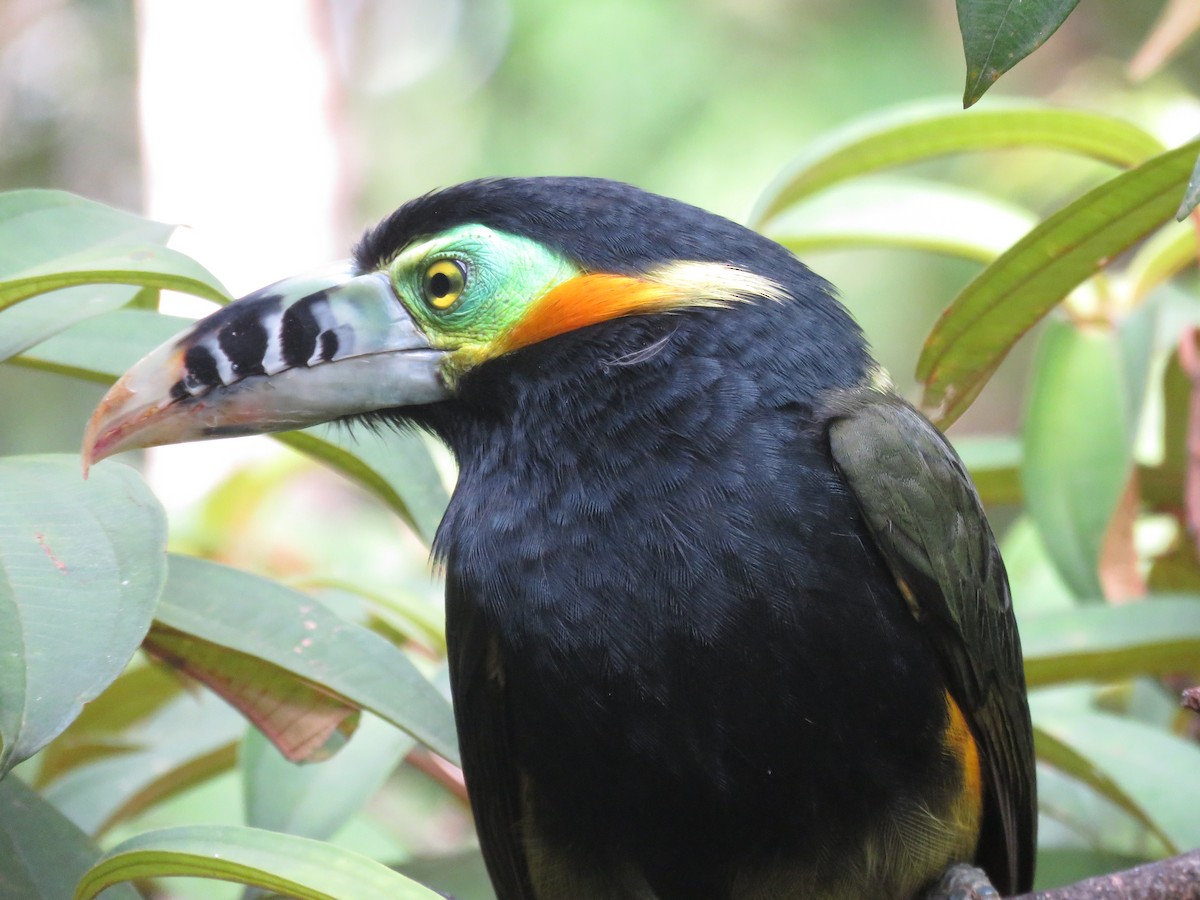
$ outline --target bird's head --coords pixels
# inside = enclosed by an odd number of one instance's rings
[[[797,302],[820,310],[814,327],[857,341],[857,331],[821,282],[781,247],[729,221],[684,204],[602,179],[541,178],[474,181],[408,202],[365,235],[350,262],[330,270],[277,283],[222,308],[149,354],[112,386],[89,422],[84,443],[85,466],[123,450],[214,437],[287,430],[331,420],[452,401],[468,377],[487,365],[567,333],[634,316],[673,314],[694,308]]]

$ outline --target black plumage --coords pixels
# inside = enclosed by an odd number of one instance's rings
[[[845,875],[888,820],[919,830],[920,810],[941,809],[963,790],[962,763],[945,746],[948,689],[976,733],[996,726],[980,712],[1003,714],[1012,746],[986,736],[981,745],[1012,760],[985,759],[985,837],[979,855],[1003,890],[1027,887],[1032,869],[1032,759],[1019,658],[1000,558],[964,472],[949,464],[935,474],[951,480],[968,538],[985,556],[957,559],[954,539],[936,550],[964,585],[919,584],[918,604],[951,605],[972,628],[934,627],[914,616],[895,581],[895,543],[886,561],[870,519],[904,495],[871,497],[866,477],[851,487],[830,446],[829,426],[887,398],[867,387],[875,368],[859,331],[824,282],[781,247],[722,218],[615,183],[584,179],[523,179],[472,183],[418,199],[384,220],[356,248],[359,267],[372,270],[414,239],[469,222],[527,236],[560,250],[587,271],[635,274],[671,260],[711,260],[749,269],[783,285],[791,300],[611,320],[488,361],[461,379],[454,400],[394,412],[442,436],[460,461],[460,480],[436,541],[447,570],[448,640],[464,765],[489,867],[502,898],[654,896],[667,899],[856,894],[884,897],[910,876]],[[863,438],[902,447],[918,442],[951,460],[952,452],[916,414],[885,414],[866,425],[928,432]],[[887,490],[921,492],[926,486],[907,483]],[[894,869],[922,863],[896,858]]]
[[[228,306],[144,358],[103,398],[85,433],[85,464],[137,446],[297,427],[338,417],[419,425],[443,438],[460,462],[460,478],[434,544],[447,576],[447,643],[461,753],[484,856],[501,900],[826,900],[914,898],[950,864],[975,859],[1006,893],[1031,884],[1036,824],[1033,748],[1017,634],[1002,562],[974,488],[949,444],[922,416],[887,389],[858,328],[824,281],[774,242],[702,210],[605,180],[555,178],[478,181],[413,200],[368,233],[356,248],[356,269],[286,280]]]

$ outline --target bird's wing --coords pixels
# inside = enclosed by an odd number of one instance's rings
[[[504,677],[499,652],[482,619],[470,609],[458,580],[451,574],[446,578],[447,644],[461,757],[468,780],[468,791],[485,862],[499,900],[536,900],[521,842],[521,806],[517,767],[512,750]]]
[[[971,725],[984,764],[985,812],[978,861],[992,873],[1007,873],[1008,885],[996,884],[1004,892],[1028,889],[1032,879],[1036,830],[1036,803],[1032,731],[1027,704],[1021,652],[1004,566],[978,496],[961,461],[944,436],[915,409],[896,396],[864,389],[839,396],[830,407],[829,438],[833,459],[856,499],[865,521],[912,611],[922,624],[947,673],[951,693]]]

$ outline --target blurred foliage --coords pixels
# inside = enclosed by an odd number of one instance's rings
[[[1180,713],[1174,695],[1200,671],[1200,467],[1187,449],[1200,425],[1194,230],[1171,222],[1198,149],[1168,150],[1198,130],[1200,57],[1155,5],[1094,0],[1069,18],[1049,43],[1006,75],[999,86],[1049,98],[1053,107],[989,98],[971,112],[899,102],[949,93],[958,76],[952,5],[721,0],[565,4],[544,0],[332,4],[325,9],[364,160],[358,201],[367,218],[433,186],[491,174],[605,174],[752,220],[838,282],[901,386],[949,423],[990,383],[964,423],[1002,436],[956,440],[999,525],[1025,641],[1040,761],[1040,884],[1048,886],[1199,845],[1196,721]],[[20,763],[0,784],[0,897],[61,897],[87,871],[85,896],[128,876],[163,876],[157,896],[236,897],[236,888],[167,877],[201,874],[302,894],[429,896],[371,858],[463,899],[489,896],[452,759],[438,589],[422,558],[444,500],[444,458],[422,440],[315,430],[281,438],[299,451],[244,470],[172,524],[171,547],[189,556],[164,556],[162,511],[131,469],[106,464],[81,485],[71,458],[16,455],[73,449],[95,391],[181,325],[152,311],[163,287],[224,296],[215,278],[161,245],[170,230],[64,194],[13,193],[0,200],[0,304],[0,410],[0,568],[21,573],[0,586],[0,676],[0,772]],[[138,205],[133,12],[117,0],[15,0],[0,11],[0,186],[54,185],[124,206]],[[957,10],[971,60],[971,27],[997,28],[961,0]],[[1122,63],[1134,57],[1153,80],[1130,87]],[[1061,22],[1073,3],[1028,4]],[[1042,37],[995,35],[1029,51]],[[326,479],[312,458],[347,476]]]

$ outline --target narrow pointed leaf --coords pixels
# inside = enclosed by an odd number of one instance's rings
[[[69,455],[0,458],[0,775],[44,746],[66,728],[83,707],[119,675],[146,633],[165,578],[166,523],[163,510],[139,476],[126,466],[116,465],[86,482],[81,478],[77,460]]]
[[[1200,747],[1194,742],[1129,718],[1102,713],[1058,711],[1054,716],[1040,716],[1034,703],[1034,716],[1040,730],[1069,747],[1088,762],[1099,775],[1115,784],[1122,795],[1134,803],[1173,851],[1200,846],[1200,819],[1195,813],[1200,796],[1195,785],[1195,773],[1200,770]],[[1164,790],[1163,785],[1172,785],[1173,789]]]
[[[1188,670],[1200,665],[1200,597],[1158,597],[1118,606],[1096,605],[1021,619],[1021,632],[1027,682],[1032,687],[1075,680],[1107,681],[1147,674],[1155,675]]]
[[[786,168],[764,192],[750,218],[751,227],[761,229],[765,223],[796,202],[838,182],[873,172],[956,153],[1017,147],[1041,147],[1075,153],[1123,167],[1135,167],[1164,149],[1157,139],[1131,123],[1104,115],[1074,110],[1061,110],[1024,103],[998,104],[964,114],[957,104],[943,102],[908,105],[854,121],[815,142]]]
[[[1128,398],[1116,338],[1110,330],[1090,327],[1077,328],[1067,321],[1050,321],[1041,337],[1023,431],[1023,451],[1020,472],[1026,506],[1058,571],[1079,598],[1100,598],[1099,560],[1104,537],[1132,468]]]
[[[998,256],[1037,223],[1032,213],[978,192],[930,181],[892,179],[887,181],[874,180],[830,189],[774,221],[766,234],[800,255],[816,250],[866,246],[922,250],[985,263]]]
[[[1179,228],[1168,225],[1144,243],[1135,253],[1126,273],[1129,284],[1128,291],[1131,304],[1140,303],[1150,292],[1180,272],[1197,266],[1197,237],[1194,228]]]
[[[1080,283],[1107,265],[1109,261],[1170,219],[1199,147],[1200,141],[1166,153],[1095,188],[1036,227],[968,284],[943,314],[926,341],[917,368],[917,377],[926,384],[923,405],[942,427],[949,426],[965,408],[1018,339]]]
[[[259,829],[222,826],[193,826],[158,830],[131,838],[109,851],[80,881],[73,900],[89,900],[111,885],[141,879],[182,876],[216,879],[250,885],[303,900],[337,900],[344,897],[359,900],[441,900],[440,896],[367,857],[318,841]]]
[[[17,777],[10,777],[0,781],[0,900],[61,900],[70,896],[77,882],[100,857],[100,851],[84,833]],[[106,896],[106,900],[137,900],[138,893],[127,885],[118,885]]]
[[[336,617],[315,599],[265,579],[222,566],[184,557],[172,556],[168,583],[156,619],[167,627],[266,662],[339,699],[383,717],[448,759],[457,760],[455,729],[450,705],[399,649],[369,630]]]
[[[1035,722],[1034,731],[1035,751],[1038,759],[1045,763],[1087,785],[1147,828],[1172,851],[1176,853],[1176,846],[1170,836],[1161,830],[1149,812],[1115,780],[1091,761],[1087,755]]]
[[[1057,29],[1077,5],[1078,0],[957,0],[958,17],[967,67],[963,106],[971,107],[998,78],[1044,43]]]

